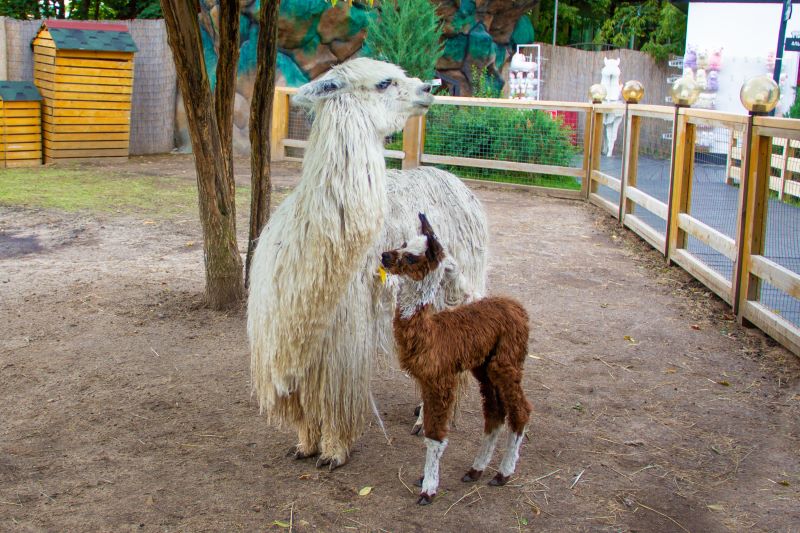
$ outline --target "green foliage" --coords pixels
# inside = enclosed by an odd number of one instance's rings
[[[95,19],[108,20],[142,18],[162,18],[160,0],[23,0],[0,0],[0,16],[6,16],[22,20],[48,18],[66,18],[82,20]]]
[[[428,113],[425,143],[425,153],[432,154],[571,167],[579,150],[572,143],[573,130],[558,118],[553,118],[548,112],[503,108],[468,106],[434,105]],[[561,188],[579,188],[580,184],[571,177],[532,175],[484,168],[458,167],[447,166],[449,170],[463,177],[495,181],[522,183]],[[480,72],[473,71],[474,96],[482,98],[500,98],[501,92],[492,76],[484,70]]]
[[[800,119],[800,87],[795,87],[795,97],[794,101],[792,105],[789,109],[784,115],[785,118],[789,118]]]
[[[622,4],[615,9],[612,17],[606,20],[597,36],[597,41],[608,43],[621,47],[639,49],[650,54],[657,60],[666,60],[670,54],[682,55],[684,51],[687,20],[687,16],[672,4],[658,0],[648,0],[640,4]]]
[[[430,0],[387,0],[381,4],[381,16],[372,20],[368,23],[365,49],[370,56],[399,65],[411,76],[423,79],[434,78],[436,63],[443,53],[443,46],[441,42],[442,29],[441,24],[435,13],[435,7]]]

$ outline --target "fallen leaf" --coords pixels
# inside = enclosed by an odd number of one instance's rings
[[[782,480],[777,483],[783,486],[790,486],[790,485],[789,481],[785,480]]]
[[[307,473],[300,475],[299,478],[301,480],[305,480],[310,479],[311,475]]]
[[[691,329],[695,330],[699,330],[702,328],[697,324],[692,324],[691,327]]]
[[[151,220],[146,220],[141,223],[145,225],[150,225],[155,224],[155,221]]]
[[[528,522],[527,518],[522,517],[520,518],[519,519],[519,524],[523,526],[527,526],[528,524]]]
[[[638,344],[638,342],[634,338],[629,335],[625,335],[623,338],[631,344],[634,345]]]
[[[671,374],[673,374],[677,372],[677,369],[675,368],[666,368],[668,369],[664,370],[664,373]]]
[[[577,404],[572,407],[572,409],[579,411],[583,411],[583,407],[581,403],[579,401]]]
[[[720,504],[709,504],[708,506],[707,504],[707,508],[713,511],[717,511],[720,512],[724,511],[724,506]]]
[[[600,304],[600,307],[605,309],[606,307],[607,309],[608,305],[607,303],[604,303]]]
[[[722,381],[718,381],[717,383],[723,386],[727,386],[725,387],[732,385],[726,380],[720,380]]]
[[[368,495],[372,491],[372,487],[370,486],[366,486],[364,487],[358,491],[358,495],[360,496],[364,496]]]
[[[275,520],[272,524],[281,528],[287,529],[291,527],[290,523],[280,520]]]
[[[187,247],[190,247],[195,245],[195,241],[189,241],[185,243],[186,248]]]
[[[543,358],[540,357],[532,354],[529,354],[529,356],[530,358],[539,360]]]

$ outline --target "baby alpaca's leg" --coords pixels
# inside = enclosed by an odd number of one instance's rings
[[[439,441],[425,437],[425,441],[427,449],[425,466],[422,481],[422,488],[417,503],[421,505],[425,505],[430,504],[437,491],[439,482],[439,470],[440,460],[448,443],[447,439]]]
[[[515,469],[519,456],[519,450],[524,436],[524,432],[516,433],[509,428],[506,444],[506,450],[496,475],[490,482],[490,485],[497,486],[505,485],[509,480]]]
[[[484,433],[480,449],[471,468],[462,478],[462,482],[473,482],[479,479],[491,460],[506,414],[497,390],[490,382],[486,373],[486,366],[473,369],[473,374],[480,384],[480,392],[482,397],[484,420]]]

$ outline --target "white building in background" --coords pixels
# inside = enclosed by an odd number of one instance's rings
[[[739,99],[739,91],[745,80],[756,75],[765,74],[772,76],[782,12],[782,3],[708,3],[691,1],[688,7],[688,16],[684,70],[691,69],[696,80],[705,78],[706,89],[695,107],[705,107],[722,111],[745,114],[746,112]],[[793,103],[795,87],[797,83],[800,52],[784,52],[780,86],[782,95],[775,116],[782,116]],[[786,36],[800,36],[800,4],[797,4],[787,27]]]

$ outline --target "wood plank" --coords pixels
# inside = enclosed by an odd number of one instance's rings
[[[107,149],[85,150],[80,150],[76,149],[72,150],[54,150],[46,149],[45,152],[47,158],[59,159],[62,158],[84,158],[107,157],[128,157],[128,148],[124,149]]]
[[[64,133],[99,133],[103,132],[116,133],[123,133],[128,134],[129,128],[127,124],[122,125],[116,124],[60,124],[56,125],[43,121],[42,129],[45,133],[45,138],[55,133],[59,134]]]
[[[34,109],[12,109],[6,108],[0,113],[0,117],[9,118],[29,118],[29,123],[34,124],[38,124],[39,120],[38,120],[41,115],[41,109],[38,108]]]
[[[56,49],[38,45],[34,45],[33,50],[35,55],[49,56],[54,57],[56,56]]]
[[[616,218],[618,214],[618,206],[604,198],[598,194],[590,191],[589,196],[589,201],[605,210],[609,213]]]
[[[129,141],[130,137],[129,132],[112,133],[108,132],[100,133],[66,133],[58,132],[56,133],[48,132],[48,139],[55,142],[72,141],[110,141],[114,140],[119,141]]]
[[[706,244],[732,261],[736,261],[737,253],[737,247],[734,239],[727,236],[686,213],[680,213],[678,216],[678,227],[697,239]]]
[[[423,153],[420,158],[422,163],[435,164],[442,164],[512,171],[553,175],[576,177],[583,177],[585,171],[581,168],[556,166],[514,162],[484,159],[450,156],[446,156],[427,154]]]
[[[593,170],[591,175],[591,179],[601,184],[605,185],[615,191],[619,192],[621,188],[621,180],[608,174],[602,172],[598,170]]]
[[[34,150],[41,150],[41,141],[21,142],[3,142],[0,139],[0,151],[9,152],[24,152]]]
[[[49,35],[45,36],[40,33],[38,36],[33,39],[32,44],[34,46],[39,46],[56,49],[56,44]]]
[[[553,110],[570,111],[589,112],[592,108],[592,103],[549,101],[525,101],[517,99],[460,97],[450,96],[435,96],[434,102],[438,104],[449,105],[471,106],[486,107],[496,107],[533,110]]]
[[[80,58],[56,57],[53,63],[58,67],[66,67],[87,68],[98,69],[133,70],[133,60],[88,59]]]
[[[22,134],[4,135],[0,135],[0,143],[4,140],[9,143],[32,142],[41,142],[42,136],[38,133],[34,134]]]
[[[800,356],[800,329],[795,325],[759,302],[753,301],[747,301],[743,307],[742,312],[743,316],[750,322],[758,327],[768,335],[780,343],[795,355]]]
[[[678,115],[687,117],[688,123],[704,125],[710,122],[722,127],[731,127],[731,124],[741,125],[741,130],[747,123],[747,116],[743,115],[712,110],[708,110],[695,108],[681,108]],[[695,119],[704,119],[699,121]]]
[[[666,240],[665,236],[659,233],[653,228],[647,224],[635,214],[630,213],[625,216],[623,223],[626,226],[661,253],[665,255],[666,244]]]
[[[2,128],[3,133],[8,135],[27,134],[38,134],[42,131],[42,127],[39,125],[34,126],[28,125],[23,126],[6,126]]]
[[[130,60],[133,56],[133,52],[100,51],[86,50],[76,50],[58,49],[58,57],[85,59],[113,59],[123,61]]]
[[[666,220],[668,211],[667,204],[666,204],[647,194],[635,187],[629,187],[625,189],[627,198],[663,219]]]
[[[88,118],[97,117],[112,117],[123,118],[129,120],[130,114],[130,110],[104,109],[81,109],[59,108],[55,108],[46,105],[44,108],[44,114],[53,117],[84,117]]]
[[[402,163],[402,169],[407,169],[419,167],[421,162],[421,157],[424,145],[425,121],[425,116],[413,116],[408,119],[403,130],[403,151],[405,156]]]
[[[117,131],[124,131],[129,128],[129,120],[124,117],[63,117],[57,116],[53,117],[45,114],[42,120],[43,124],[60,125],[80,125],[85,126],[102,124],[105,125],[116,125],[125,126],[125,128],[117,128]]]
[[[99,76],[93,73],[86,75],[67,75],[59,72],[55,73],[51,73],[37,70],[37,79],[52,82],[59,84],[73,84],[96,85],[133,86],[133,77],[123,77],[111,75],[109,76]]]
[[[34,66],[39,65],[56,65],[55,56],[40,54],[34,49],[33,60],[34,62]]]
[[[41,109],[41,101],[32,100],[30,101],[7,101],[3,102],[3,109],[13,109],[17,110],[24,109]]]
[[[731,304],[732,298],[731,291],[732,293],[731,284],[725,278],[709,267],[697,259],[684,249],[675,249],[671,250],[670,259],[683,268],[690,274],[715,293],[727,303]]]
[[[42,165],[42,158],[38,156],[37,158],[21,160],[13,160],[5,161],[4,163],[7,168],[29,167],[40,166]]]
[[[52,108],[61,109],[84,109],[107,110],[131,110],[131,105],[130,101],[126,102],[100,101],[94,101],[88,100],[84,101],[78,100],[48,100],[47,104]]]
[[[66,76],[90,76],[106,78],[106,77],[115,78],[121,78],[125,79],[129,78],[133,78],[133,71],[128,69],[124,69],[106,68],[102,69],[96,68],[59,66],[54,66],[55,71],[52,73],[54,74]]]
[[[127,94],[101,93],[65,92],[58,89],[54,90],[40,86],[38,87],[43,97],[48,100],[70,100],[93,101],[106,101],[131,102],[131,95]]]
[[[70,164],[78,162],[96,162],[96,157],[84,157],[62,158],[56,159],[49,157],[45,153],[44,159],[46,164],[56,164],[60,162],[68,163]],[[108,157],[104,157],[102,161],[104,163],[125,163],[129,161],[129,156],[110,156]]]
[[[35,118],[29,117],[21,117],[19,118],[4,118],[0,119],[0,127],[21,126],[38,126],[38,122]]]
[[[793,297],[800,300],[800,275],[761,255],[751,255],[750,272]]]
[[[85,140],[79,141],[53,141],[48,138],[44,140],[45,147],[49,150],[60,150],[75,149],[86,150],[120,148],[128,149],[129,144],[128,140],[114,140],[100,141],[96,140],[90,141]]]
[[[82,94],[93,94],[95,99],[104,99],[96,95],[100,94],[110,93],[117,94],[125,94],[130,95],[132,92],[132,85],[113,85],[91,84],[69,83],[52,82],[48,80],[36,79],[36,85],[42,89],[51,91],[68,92],[78,92]]]
[[[1,159],[11,160],[30,159],[41,159],[42,155],[41,150],[33,150],[29,151],[22,151],[4,152],[0,158]]]

